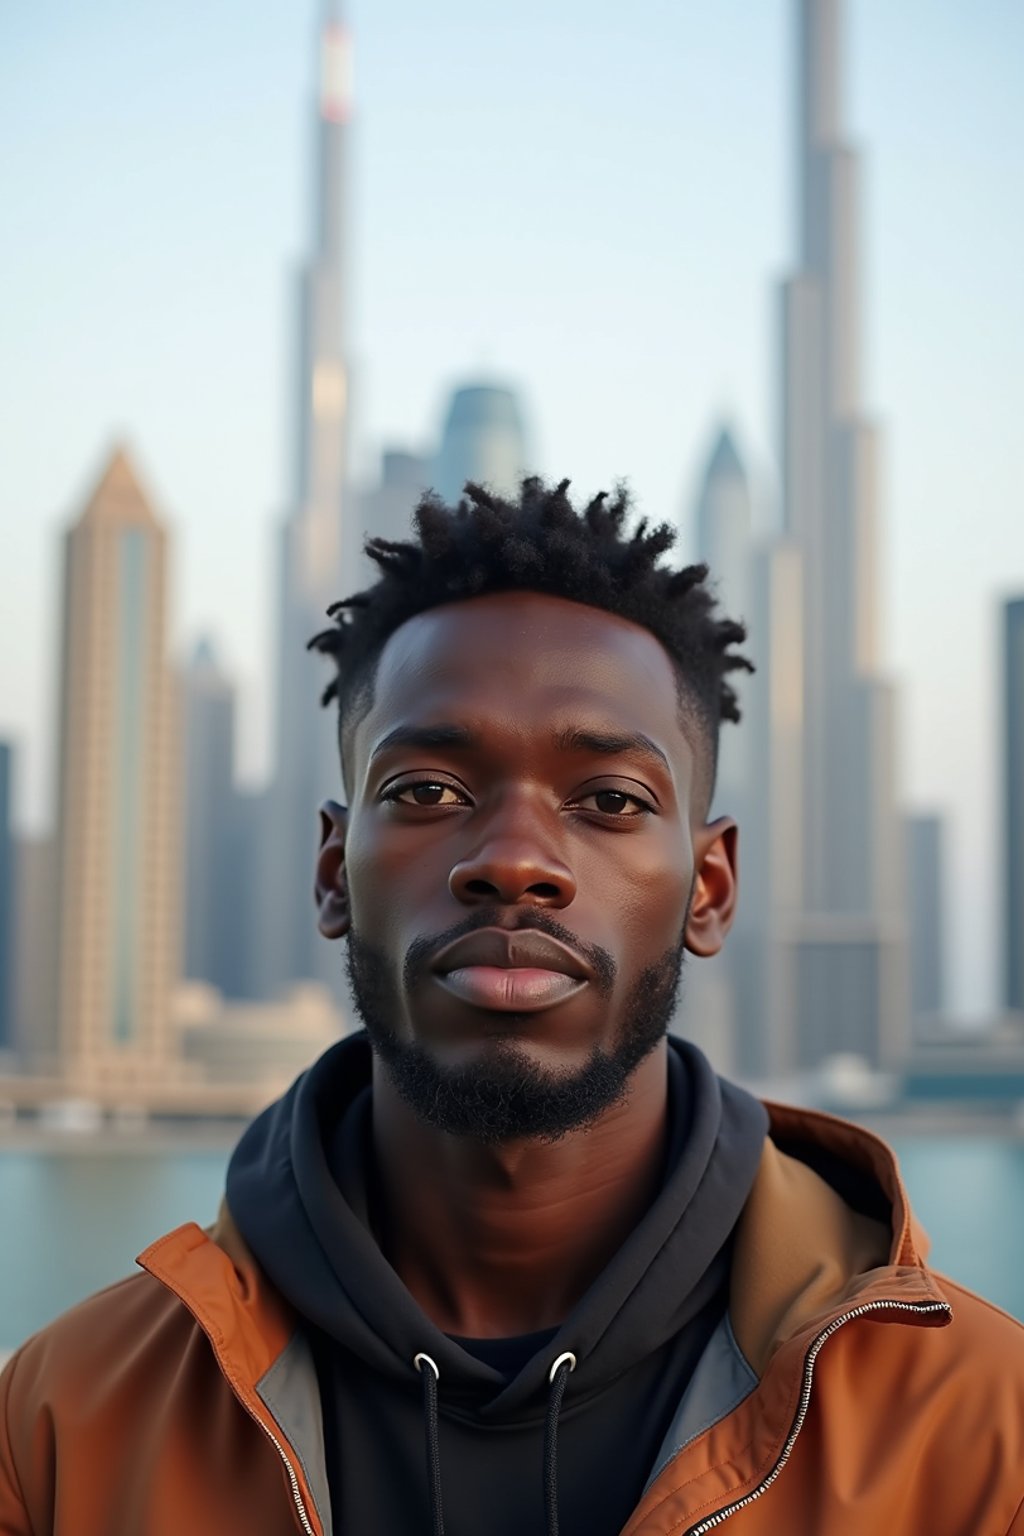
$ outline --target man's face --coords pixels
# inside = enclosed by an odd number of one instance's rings
[[[372,707],[354,731],[350,763],[351,805],[344,852],[351,917],[349,969],[356,1001],[379,1056],[405,1098],[442,1128],[495,1141],[528,1134],[555,1136],[589,1121],[622,1095],[632,1069],[662,1040],[673,1008],[696,860],[689,812],[697,759],[681,727],[675,675],[665,650],[647,630],[599,610],[549,596],[516,592],[463,601],[416,616],[391,636],[379,661]]]

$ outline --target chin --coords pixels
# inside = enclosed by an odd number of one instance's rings
[[[506,1034],[501,1037],[430,1048],[422,1043],[399,1044],[392,1035],[374,1043],[387,1074],[399,1097],[428,1125],[443,1132],[491,1144],[528,1139],[555,1141],[573,1132],[586,1129],[626,1097],[634,1070],[658,1042],[653,1040],[640,1051],[635,1041],[611,1054],[596,1048],[567,1059],[563,1047],[553,1055],[552,1046]]]

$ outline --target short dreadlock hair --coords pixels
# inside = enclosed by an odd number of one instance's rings
[[[476,483],[466,483],[462,499],[453,508],[432,492],[424,494],[413,515],[415,538],[404,542],[368,537],[364,548],[381,572],[371,587],[332,605],[327,614],[335,622],[309,642],[309,648],[332,658],[337,671],[321,696],[324,706],[336,701],[339,707],[339,740],[343,761],[352,729],[371,707],[376,663],[389,637],[407,620],[432,608],[496,592],[522,590],[553,595],[612,613],[646,628],[661,642],[673,663],[682,715],[698,758],[704,814],[710,804],[717,766],[719,722],[741,719],[737,695],[726,675],[736,670],[755,671],[753,663],[729,648],[747,637],[744,624],[718,615],[704,562],[676,570],[658,564],[677,536],[668,523],[649,528],[647,518],[628,531],[629,491],[619,485],[613,498],[600,492],[580,511],[568,499],[568,478],[552,487],[533,475],[521,481],[519,500],[507,499]]]

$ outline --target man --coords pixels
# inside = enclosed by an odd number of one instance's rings
[[[414,544],[372,543],[382,577],[312,643],[334,659],[347,809],[328,801],[316,879],[321,931],[347,942],[352,995],[367,1030],[333,1047],[244,1136],[229,1165],[226,1206],[211,1233],[189,1224],[147,1249],[140,1274],[87,1301],[25,1345],[3,1376],[0,1529],[7,1536],[217,1536],[302,1531],[320,1536],[684,1536],[714,1530],[791,1535],[1024,1536],[1024,1332],[1008,1317],[928,1270],[891,1153],[875,1137],[828,1117],[764,1105],[715,1076],[698,1051],[667,1035],[684,955],[719,951],[737,902],[737,827],[727,816],[708,823],[720,718],[739,718],[729,674],[751,664],[732,651],[743,626],[717,617],[703,567],[663,568],[669,530],[627,532],[625,495],[574,511],[566,492],[528,479],[514,504],[470,486],[459,509],[423,501]]]

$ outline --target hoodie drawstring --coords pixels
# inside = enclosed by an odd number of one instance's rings
[[[413,1364],[422,1377],[424,1392],[424,1410],[426,1466],[429,1489],[433,1536],[444,1536],[438,1417],[438,1392],[439,1370],[433,1359],[421,1351],[414,1358]]]
[[[543,1478],[547,1536],[558,1536],[559,1528],[557,1462],[557,1436],[559,1417],[568,1377],[576,1366],[576,1355],[567,1351],[556,1358],[549,1372],[550,1391],[545,1422]],[[444,1536],[439,1437],[438,1406],[439,1369],[435,1361],[424,1352],[419,1352],[412,1361],[423,1382],[423,1401],[427,1479],[430,1492],[432,1536]]]
[[[558,1536],[559,1526],[557,1468],[557,1436],[559,1415],[568,1377],[576,1365],[576,1356],[571,1352],[565,1352],[555,1360],[549,1373],[550,1391],[545,1426],[543,1477],[546,1515],[547,1536]]]

